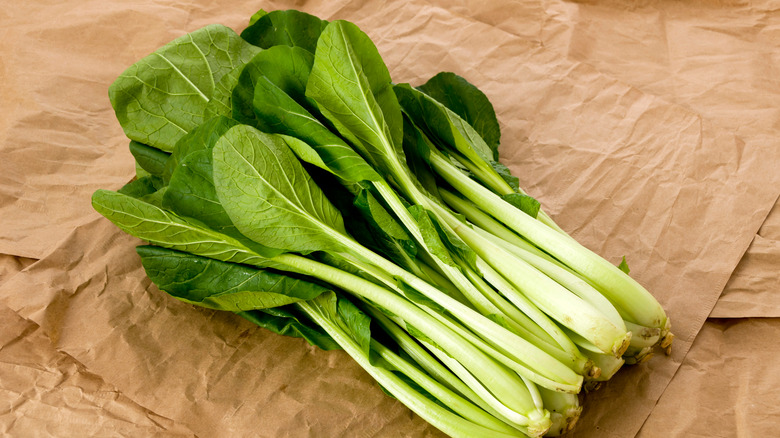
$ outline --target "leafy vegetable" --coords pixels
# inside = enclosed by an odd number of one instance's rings
[[[204,121],[204,110],[214,95],[217,85],[223,77],[250,60],[260,50],[242,39],[229,28],[219,25],[210,25],[173,41],[127,69],[109,88],[109,96],[118,119],[128,137],[132,140],[166,151],[171,151],[177,140]]]
[[[301,338],[325,350],[342,348],[390,394],[445,433],[458,437],[540,436],[570,431],[581,411],[576,393],[611,377],[624,365],[647,361],[656,345],[670,346],[669,320],[654,298],[629,276],[625,257],[618,268],[576,243],[520,187],[520,180],[498,161],[499,123],[487,96],[459,75],[442,71],[417,88],[393,82],[376,46],[356,25],[345,21],[328,22],[298,10],[254,13],[240,37],[224,26],[211,25],[175,40],[130,67],[108,90],[118,119],[129,138],[139,177],[116,192],[97,190],[92,206],[124,231],[150,243],[136,248],[147,274],[157,286],[179,300],[213,310],[232,312],[275,333]]]

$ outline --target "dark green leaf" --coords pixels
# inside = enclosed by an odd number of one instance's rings
[[[227,27],[220,25],[210,25],[175,40],[128,68],[109,88],[109,96],[118,119],[128,137],[134,140],[165,151],[172,151],[177,140],[204,121],[204,111],[222,77],[249,61],[260,49],[247,43]]]
[[[444,263],[454,267],[458,266],[451,256],[450,252],[442,241],[437,228],[433,222],[432,215],[429,215],[427,210],[417,204],[407,208],[415,220],[422,236],[425,246],[432,255]]]
[[[181,300],[203,307],[219,310],[237,312],[276,307],[314,298],[328,289],[320,285],[268,270],[257,269],[234,263],[228,263],[168,249],[151,246],[140,246],[135,249],[141,257],[143,266],[149,278],[162,290]]]
[[[500,127],[493,107],[486,95],[480,90],[465,79],[452,72],[441,72],[430,79],[424,84],[418,87],[422,91],[436,100],[451,110],[472,126],[493,152],[492,161],[498,161],[498,148],[500,140]]]
[[[241,33],[241,37],[252,44],[265,49],[280,45],[300,47],[314,54],[318,38],[328,22],[309,14],[295,10],[277,10],[265,14],[250,22],[250,26]]]
[[[416,255],[416,247],[413,241],[404,228],[379,202],[369,190],[362,188],[353,203],[369,222],[375,232],[380,233],[384,239],[394,242],[412,257]]]
[[[324,350],[336,350],[341,348],[324,330],[315,324],[306,322],[306,318],[299,310],[292,306],[279,307],[281,308],[265,309],[258,311],[242,312],[238,314],[259,326],[278,334],[286,336],[303,338],[311,344]]]
[[[437,182],[434,174],[430,167],[429,160],[431,151],[429,141],[414,123],[404,114],[404,133],[403,146],[405,153],[408,166],[425,192],[433,196],[434,198],[439,199],[438,188]]]
[[[219,138],[233,126],[239,124],[234,120],[223,116],[219,116],[208,120],[203,123],[178,140],[172,153],[166,163],[163,179],[168,183],[174,171],[185,157],[191,153],[199,151],[211,151]]]
[[[534,198],[525,194],[515,193],[514,194],[504,195],[501,196],[505,201],[529,215],[534,218],[536,218],[540,209],[540,203]]]
[[[131,153],[140,167],[150,174],[157,176],[162,176],[164,172],[166,162],[170,155],[170,154],[144,144],[134,141],[130,141],[129,148]]]
[[[261,52],[254,57],[242,71],[232,95],[232,110],[233,118],[243,123],[252,125],[265,130],[265,118],[262,113],[267,99],[271,106],[280,106],[276,101],[280,99],[279,93],[288,95],[295,103],[306,103],[305,88],[313,62],[313,55],[309,52],[298,47],[276,46]],[[261,95],[258,99],[260,114],[256,114],[253,105],[258,82],[263,82],[264,87],[269,87],[268,83],[272,84],[271,90],[267,90],[268,96]]]
[[[263,245],[286,250],[306,253],[313,251],[342,250],[341,241],[346,233],[341,215],[325,196],[302,166],[281,137],[263,133],[244,124],[230,129],[217,143],[213,151],[213,175],[218,198],[231,220],[242,234]]]
[[[132,181],[121,188],[118,192],[134,198],[138,198],[139,199],[152,194],[159,190],[163,185],[162,180],[158,177],[150,175]]]
[[[435,143],[456,151],[476,164],[492,162],[493,152],[475,130],[468,123],[455,113],[431,97],[407,84],[399,84],[394,87],[395,92],[402,107],[416,125],[427,133]]]

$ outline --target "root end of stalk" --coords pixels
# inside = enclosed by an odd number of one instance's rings
[[[646,347],[631,355],[624,356],[625,363],[629,365],[635,365],[643,363],[650,359],[653,355],[653,347]]]
[[[531,437],[540,437],[546,434],[550,429],[552,425],[551,416],[549,411],[545,410],[543,415],[541,412],[537,411],[529,417],[531,422],[527,428],[527,434]]]
[[[632,332],[628,331],[623,339],[621,343],[613,348],[612,352],[616,357],[620,358],[623,354],[629,348],[630,342],[632,336]]]
[[[674,338],[675,337],[673,333],[669,332],[667,332],[661,340],[660,343],[660,347],[668,350],[670,352],[666,354],[670,354],[671,348]]]
[[[592,392],[598,390],[601,386],[603,382],[599,381],[591,380],[589,380],[583,383],[582,389],[586,392]]]
[[[565,431],[568,432],[572,430],[573,430],[579,419],[582,411],[582,407],[578,407],[576,412],[571,415]]]
[[[587,378],[592,379],[596,379],[601,376],[602,370],[597,366],[593,365],[590,369],[587,374]]]

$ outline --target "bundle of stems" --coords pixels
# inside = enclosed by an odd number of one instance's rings
[[[356,25],[343,21],[329,22],[292,10],[256,13],[240,36],[224,26],[212,25],[179,38],[130,67],[110,88],[111,100],[136,161],[138,178],[116,192],[100,190],[93,195],[93,207],[123,230],[151,244],[137,247],[148,276],[163,291],[194,305],[233,312],[276,333],[300,337],[324,349],[343,349],[389,393],[443,432],[456,437],[558,435],[572,429],[581,412],[578,393],[612,377],[624,364],[647,361],[656,346],[670,347],[670,323],[659,303],[627,273],[626,265],[614,266],[566,234],[498,161],[499,128],[495,113],[485,94],[454,73],[440,73],[418,88],[394,83],[374,44]]]

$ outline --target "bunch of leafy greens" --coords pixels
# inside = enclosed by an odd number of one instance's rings
[[[581,412],[576,393],[610,377],[624,364],[647,360],[655,345],[670,346],[669,320],[652,296],[628,276],[627,264],[616,267],[583,247],[561,230],[498,160],[499,126],[492,105],[481,91],[454,73],[440,73],[418,88],[393,82],[373,42],[351,22],[330,22],[293,10],[256,13],[240,36],[224,26],[211,25],[175,40],[130,67],[109,87],[110,98],[137,164],[137,178],[117,192],[98,190],[93,197],[94,208],[125,231],[149,243],[137,249],[149,278],[162,290],[191,304],[232,312],[279,334],[300,337],[325,350],[342,348],[390,394],[439,429],[454,437],[557,435],[571,429]]]

